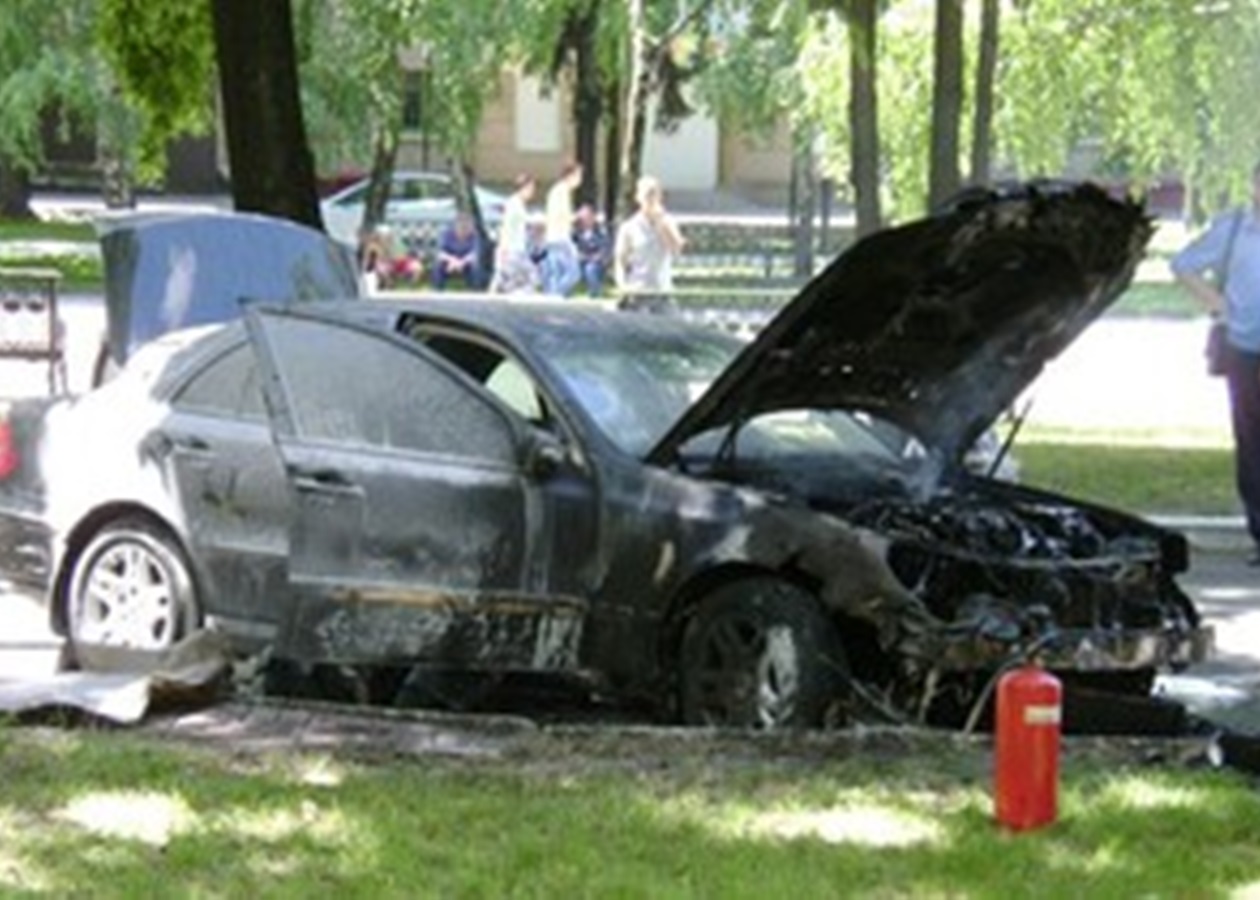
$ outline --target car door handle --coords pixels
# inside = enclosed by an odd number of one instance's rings
[[[191,435],[180,435],[170,439],[175,448],[182,451],[207,454],[212,452],[211,444],[199,437]]]
[[[144,437],[141,443],[141,450],[144,455],[155,460],[162,460],[174,452],[178,451],[185,454],[200,456],[209,456],[214,454],[210,444],[201,438],[190,435],[171,435],[162,431],[153,431]]]
[[[358,487],[343,473],[334,469],[319,469],[315,470],[294,472],[292,476],[292,481],[295,488],[301,491],[316,492],[358,492]]]

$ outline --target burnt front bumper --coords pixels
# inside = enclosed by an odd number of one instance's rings
[[[1215,646],[1215,634],[1212,625],[1172,629],[1062,629],[1016,644],[979,635],[953,636],[944,639],[932,663],[942,671],[960,671],[998,667],[1026,653],[1029,646],[1036,645],[1035,655],[1044,667],[1065,671],[1090,672],[1156,669],[1177,671],[1208,658]]]

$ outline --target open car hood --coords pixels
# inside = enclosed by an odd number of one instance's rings
[[[351,251],[321,232],[289,221],[253,214],[229,213],[200,213],[192,214],[139,214],[103,219],[97,226],[104,261],[108,351],[115,363],[122,364],[137,346],[176,329],[239,317],[241,300],[259,300],[279,304],[316,300],[356,299],[361,295],[360,281]]]
[[[1093,184],[1040,182],[966,192],[931,217],[868,236],[839,256],[779,313],[649,454],[649,461],[667,465],[689,438],[711,429],[734,428],[759,414],[792,409],[843,409],[868,412],[899,425],[955,460],[1078,334],[1124,291],[1154,229],[1140,202],[1113,198]]]

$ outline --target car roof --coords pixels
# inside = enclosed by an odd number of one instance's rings
[[[565,341],[579,341],[593,344],[634,336],[655,339],[677,336],[685,339],[727,337],[714,329],[689,322],[677,316],[619,310],[613,301],[548,299],[507,299],[489,296],[453,298],[448,295],[369,301],[345,312],[361,320],[373,319],[383,308],[392,319],[392,328],[398,328],[409,318],[422,319],[429,323],[449,325],[500,337],[522,348],[533,349]],[[731,336],[732,343],[742,343]]]
[[[742,347],[743,342],[731,335],[672,316],[618,310],[612,301],[531,299],[527,300],[444,295],[381,299],[362,302],[313,302],[300,304],[299,312],[324,318],[354,323],[387,333],[405,331],[410,322],[455,328],[501,342],[520,354],[533,358],[546,357],[547,349],[558,344],[595,346],[627,340],[719,341]],[[164,335],[141,348],[135,357],[153,374],[156,390],[183,379],[186,373],[244,339],[243,320],[237,319],[213,325],[183,329]]]

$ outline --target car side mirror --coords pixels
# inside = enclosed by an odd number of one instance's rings
[[[535,431],[529,440],[525,455],[525,467],[528,474],[537,479],[543,480],[553,476],[567,465],[570,459],[570,455],[565,445],[554,435],[540,431]]]

